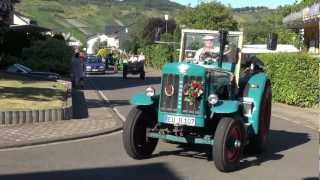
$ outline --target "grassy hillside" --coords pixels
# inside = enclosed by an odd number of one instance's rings
[[[271,15],[274,11],[275,10],[267,9],[260,9],[262,10],[250,11],[234,12],[234,18],[240,23],[240,27],[241,26],[248,23],[253,23],[253,22],[257,23],[262,19],[266,17]]]
[[[121,2],[114,0],[25,0],[18,4],[17,5],[17,10],[23,14],[30,17],[38,22],[39,25],[48,27],[58,32],[69,32],[84,42],[87,36],[101,32],[103,32],[106,25],[116,24],[114,20],[116,19],[126,25],[136,21],[138,19],[142,19],[153,16],[162,16],[166,13],[170,13],[172,18],[176,9],[182,8],[182,6],[167,0],[125,0]]]

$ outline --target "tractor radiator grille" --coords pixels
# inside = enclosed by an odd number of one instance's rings
[[[186,76],[185,75],[183,84],[184,90],[183,88],[182,106],[182,112],[188,114],[199,114],[200,112],[200,105],[201,97],[193,99],[192,98],[192,103],[190,103],[190,99],[188,97],[184,92],[188,86],[189,85],[194,81],[201,82],[201,77],[190,76]],[[187,100],[189,99],[189,101]]]
[[[179,77],[178,75],[170,74],[164,74],[162,78],[161,98],[160,103],[160,110],[164,112],[176,112],[177,110],[177,106],[179,87]]]

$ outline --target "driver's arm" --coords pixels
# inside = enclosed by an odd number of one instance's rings
[[[203,48],[200,48],[200,49],[196,51],[194,58],[195,61],[199,62],[200,60],[201,55],[203,50]]]

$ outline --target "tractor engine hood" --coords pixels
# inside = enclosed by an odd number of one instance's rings
[[[193,76],[205,76],[206,70],[207,69],[203,66],[197,64],[181,63],[171,63],[165,65],[162,70],[162,73],[167,74],[177,74]]]

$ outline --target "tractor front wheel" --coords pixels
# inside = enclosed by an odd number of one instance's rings
[[[138,108],[139,107],[134,107],[130,112],[126,121],[124,124],[123,131],[123,144],[126,151],[129,156],[135,159],[144,159],[150,157],[153,152],[155,149],[158,142],[158,139],[148,138],[147,135],[147,129],[149,128],[153,128],[155,127],[157,122],[156,117],[156,116],[151,110]]]
[[[222,118],[218,124],[214,137],[213,154],[214,162],[217,169],[223,172],[228,172],[233,171],[239,168],[240,161],[243,151],[245,140],[245,130],[243,124],[240,120],[234,118],[228,117],[224,117],[226,118]]]

